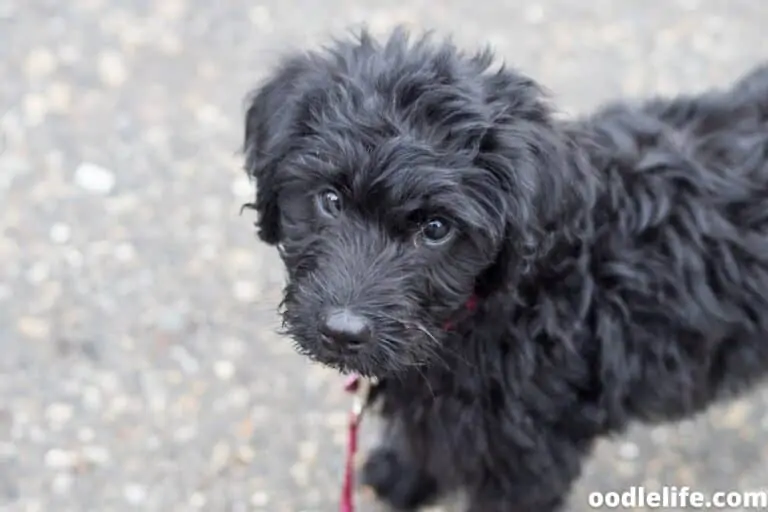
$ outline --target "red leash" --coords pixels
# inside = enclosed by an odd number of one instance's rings
[[[355,394],[354,402],[348,423],[348,429],[347,450],[340,507],[340,512],[354,512],[354,476],[355,470],[354,466],[355,458],[358,448],[358,432],[360,423],[365,412],[372,402],[374,397],[373,388],[370,383],[362,393],[358,393],[361,387],[361,377],[355,374],[350,376],[345,383],[344,388],[346,392]],[[477,296],[473,294],[465,304],[465,309],[470,312],[474,312],[477,307]],[[454,326],[454,322],[448,321],[444,326],[444,330],[451,330]]]
[[[348,433],[348,451],[346,459],[345,470],[342,493],[340,512],[354,512],[354,461],[357,450],[357,441],[359,420],[359,416],[352,412],[349,422]]]
[[[361,379],[359,375],[352,375],[347,380],[344,387],[345,391],[356,394],[353,406],[348,423],[348,433],[347,450],[340,508],[340,512],[354,512],[354,475],[355,471],[354,464],[358,446],[358,428],[364,412],[370,402],[369,396],[361,397],[358,393]]]

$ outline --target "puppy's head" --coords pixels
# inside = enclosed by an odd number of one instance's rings
[[[284,327],[302,352],[317,360],[345,371],[381,376],[440,359],[446,338],[444,327],[473,295],[488,296],[501,286],[513,285],[548,208],[541,198],[552,168],[561,165],[557,138],[538,89],[532,81],[506,70],[492,71],[490,53],[466,56],[449,44],[431,44],[427,38],[411,43],[403,31],[398,31],[382,45],[364,34],[353,41],[337,42],[328,50],[289,58],[254,94],[247,112],[245,132],[246,168],[257,184],[256,200],[251,206],[258,212],[257,229],[263,241],[278,246],[289,275],[283,302]],[[550,190],[549,203],[557,202],[556,190]]]

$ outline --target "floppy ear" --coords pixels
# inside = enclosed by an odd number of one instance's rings
[[[301,59],[295,58],[288,61],[269,79],[251,95],[245,118],[244,137],[245,171],[256,181],[256,197],[254,203],[247,203],[244,207],[256,210],[258,217],[256,224],[259,236],[264,242],[274,245],[280,243],[282,237],[279,204],[280,185],[277,170],[291,140],[296,134],[295,123],[299,97],[296,91],[306,67]]]
[[[479,146],[478,165],[489,171],[495,177],[497,200],[504,217],[504,234],[494,262],[480,278],[478,283],[479,293],[491,293],[500,285],[515,283],[521,274],[526,273],[538,253],[546,250],[552,226],[563,224],[561,218],[573,202],[574,183],[588,179],[579,175],[581,171],[575,164],[569,136],[552,116],[544,91],[532,80],[511,70],[503,68],[497,72],[485,75],[484,86],[487,106],[492,114],[491,124]]]

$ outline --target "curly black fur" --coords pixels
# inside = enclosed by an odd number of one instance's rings
[[[257,182],[256,208],[260,238],[279,247],[289,274],[283,305],[284,328],[304,354],[339,369],[383,378],[384,438],[365,466],[364,477],[392,505],[408,511],[454,489],[466,490],[472,512],[555,511],[562,505],[596,437],[622,431],[630,421],[657,422],[690,417],[717,400],[748,390],[768,372],[768,67],[760,68],[730,88],[694,96],[609,106],[576,122],[557,120],[535,81],[507,68],[493,69],[490,52],[466,56],[449,43],[411,40],[400,30],[381,45],[366,35],[287,60],[251,99],[245,130],[247,171]],[[361,344],[328,343],[319,326],[329,308],[346,308],[367,321],[374,337]],[[449,232],[439,243],[430,241],[423,227],[436,218]],[[477,311],[469,315],[462,306],[472,294],[480,298]]]

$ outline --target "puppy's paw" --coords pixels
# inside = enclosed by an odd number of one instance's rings
[[[436,499],[438,492],[438,486],[436,480],[419,469],[404,463],[394,451],[384,448],[378,448],[371,453],[361,469],[361,483],[373,490],[378,499],[398,511],[413,511],[430,504]]]

